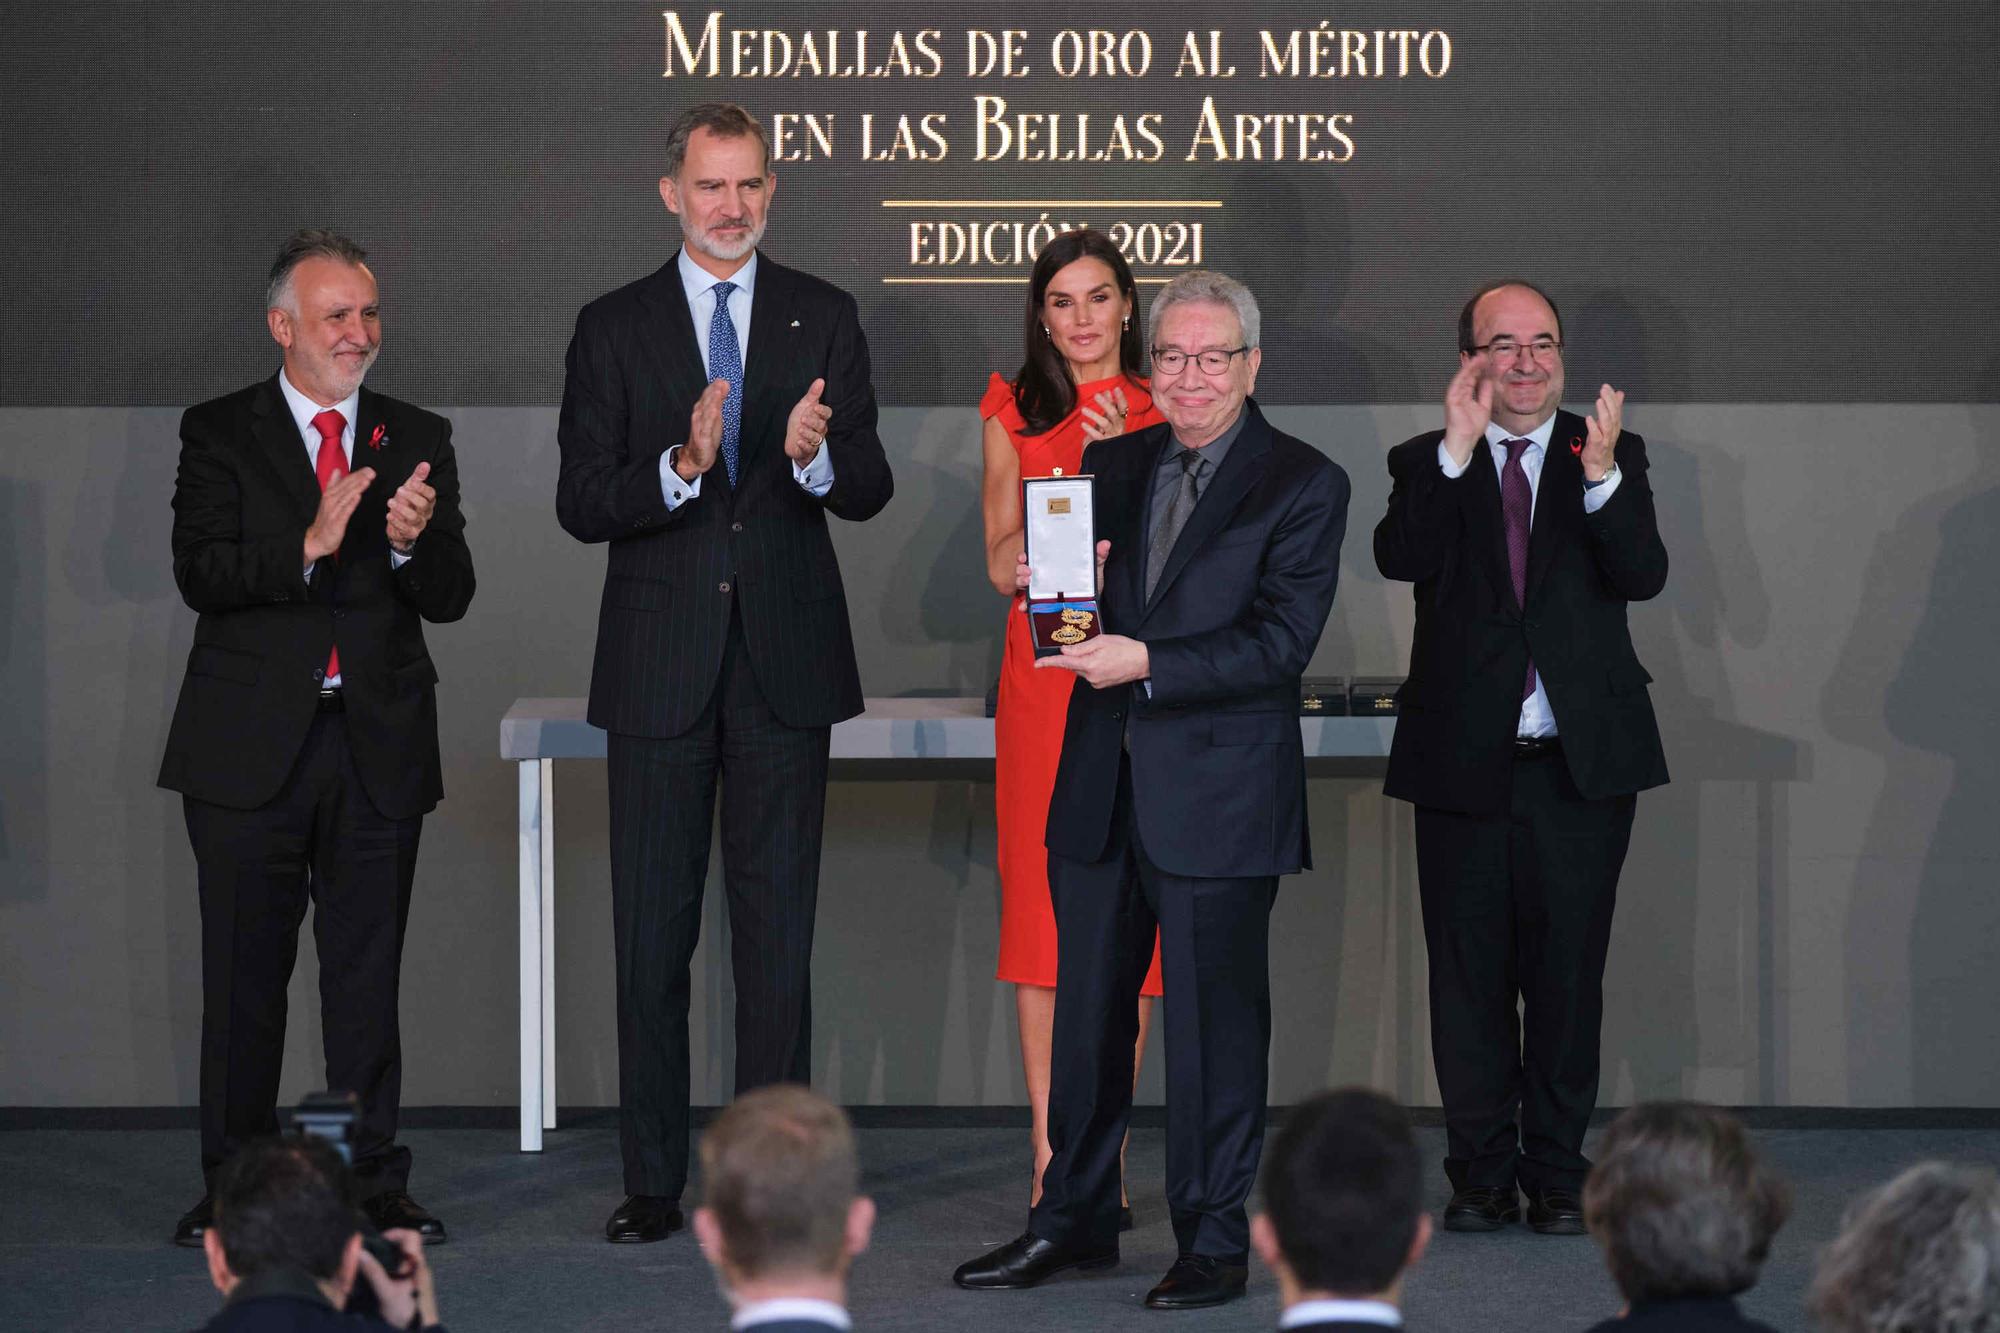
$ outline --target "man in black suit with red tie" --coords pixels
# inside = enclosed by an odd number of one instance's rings
[[[1267,927],[1279,877],[1309,866],[1298,686],[1333,602],[1350,488],[1345,473],[1315,448],[1272,428],[1250,397],[1261,361],[1258,305],[1249,290],[1223,274],[1195,271],[1164,286],[1151,307],[1153,393],[1167,423],[1089,446],[1082,465],[1095,479],[1104,634],[1036,663],[1083,677],[1071,698],[1047,832],[1059,954],[1050,1100],[1051,1158],[1026,1233],[957,1269],[953,1280],[970,1289],[1026,1288],[1067,1269],[1105,1269],[1118,1262],[1120,1152],[1130,1114],[1138,994],[1158,932],[1166,986],[1167,1192],[1180,1257],[1145,1299],[1155,1309],[1217,1305],[1244,1292],[1249,1241],[1246,1205],[1262,1148],[1270,1025]]]
[[[284,357],[278,375],[185,412],[174,501],[173,564],[178,589],[200,618],[157,781],[180,793],[197,866],[203,939],[201,1157],[205,1183],[246,1140],[273,1133],[290,979],[300,925],[310,901],[319,960],[327,1085],[359,1096],[353,1165],[366,1210],[379,1227],[404,1227],[441,1242],[445,1228],[407,1194],[411,1153],[395,1142],[400,1094],[399,969],[423,815],[442,798],[433,665],[420,626],[462,618],[475,589],[448,420],[361,386],[380,346],[377,286],[358,245],[329,231],[302,231],[287,241],[271,271],[266,322]],[[175,1242],[196,1246],[214,1217],[209,1192],[176,1225]]]
[[[1422,1205],[1421,1156],[1402,1109],[1379,1093],[1359,1087],[1318,1094],[1290,1110],[1273,1142],[1264,1169],[1265,1211],[1251,1220],[1251,1242],[1258,1255],[1279,1281],[1284,1333],[1373,1333],[1402,1326],[1401,1297],[1404,1278],[1424,1253],[1433,1230]]]
[[[1562,323],[1552,300],[1530,283],[1508,279],[1477,291],[1459,316],[1460,368],[1446,392],[1446,425],[1391,450],[1392,495],[1373,542],[1382,575],[1415,584],[1415,635],[1384,791],[1412,803],[1429,968],[1433,1050],[1447,1124],[1448,1230],[1493,1230],[1520,1217],[1518,1186],[1528,1197],[1527,1222],[1540,1233],[1582,1234],[1583,1139],[1598,1092],[1602,983],[1618,877],[1628,844],[1638,792],[1668,781],[1660,737],[1626,621],[1628,604],[1658,595],[1668,574],[1640,437],[1621,429],[1623,395],[1605,384],[1588,419],[1558,409],[1564,385]]]
[[[736,986],[736,1090],[810,1079],[810,961],[831,724],[860,713],[862,700],[848,614],[826,515],[860,522],[882,510],[894,487],[879,438],[867,347],[850,295],[757,252],[775,183],[763,128],[738,106],[708,103],[685,111],[669,132],[661,198],[680,223],[684,247],[661,269],[584,307],[569,348],[559,431],[558,519],[573,537],[609,545],[587,718],[608,732],[610,843],[616,951],[624,1198],[605,1226],[612,1242],[658,1241],[683,1224],[679,1201],[688,1170],[690,960],[697,942],[718,777],[722,786],[722,847]]]

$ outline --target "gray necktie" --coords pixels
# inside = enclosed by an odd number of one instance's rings
[[[1184,471],[1179,485],[1150,540],[1146,569],[1145,596],[1150,600],[1164,569],[1167,558],[1199,499],[1201,478],[1207,467],[1207,460],[1196,450],[1183,446],[1176,457]]]

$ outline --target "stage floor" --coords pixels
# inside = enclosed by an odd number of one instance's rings
[[[414,1128],[403,1136],[415,1153],[414,1195],[446,1220],[452,1241],[431,1250],[446,1323],[467,1333],[598,1328],[727,1329],[727,1310],[687,1232],[652,1246],[608,1246],[598,1228],[620,1196],[615,1125],[609,1113],[589,1112],[549,1135],[544,1154],[520,1155],[512,1128]],[[1104,1276],[1062,1278],[1029,1293],[962,1293],[948,1282],[955,1264],[1020,1232],[1025,1217],[1025,1130],[924,1124],[860,1130],[866,1186],[881,1210],[873,1248],[857,1265],[851,1299],[858,1329],[1157,1330],[1169,1324],[1219,1329],[1274,1329],[1278,1315],[1274,1282],[1254,1266],[1249,1298],[1220,1310],[1175,1314],[1145,1311],[1139,1299],[1173,1259],[1174,1244],[1161,1193],[1161,1130],[1135,1129],[1128,1162],[1139,1228],[1124,1239],[1122,1266]],[[100,1331],[196,1329],[217,1306],[199,1253],[167,1244],[173,1221],[197,1196],[192,1129],[10,1129],[0,1132],[0,1326]],[[1756,1128],[1756,1140],[1793,1186],[1796,1205],[1759,1287],[1742,1300],[1746,1311],[1782,1330],[1808,1328],[1801,1303],[1816,1252],[1832,1235],[1851,1196],[1925,1157],[2000,1161],[2000,1130],[1987,1112],[1967,1128]],[[1589,1238],[1542,1237],[1515,1227],[1493,1235],[1440,1235],[1410,1281],[1405,1306],[1414,1329],[1582,1330],[1621,1304]],[[1443,1130],[1419,1129],[1427,1159],[1442,1157]],[[1439,1208],[1447,1192],[1439,1174],[1429,1203]]]

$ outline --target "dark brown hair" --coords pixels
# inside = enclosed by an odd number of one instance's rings
[[[1302,1287],[1339,1296],[1366,1296],[1389,1289],[1403,1268],[1415,1236],[1422,1207],[1421,1157],[1404,1112],[1396,1103],[1376,1092],[1357,1088],[1321,1093],[1291,1110],[1266,1154],[1263,1186],[1266,1209],[1286,1263]]]
[[[1503,278],[1483,284],[1467,301],[1460,312],[1457,330],[1458,347],[1462,353],[1471,354],[1475,349],[1473,328],[1475,307],[1484,296],[1509,287],[1518,287],[1531,291],[1546,303],[1555,317],[1557,326],[1557,339],[1561,339],[1561,318],[1559,309],[1553,298],[1535,283],[1519,278]]]
[[[684,161],[688,143],[695,129],[706,129],[719,138],[753,137],[761,147],[765,170],[769,167],[770,144],[762,126],[752,114],[737,104],[712,101],[689,107],[679,115],[669,128],[665,146],[665,176],[677,179]]]
[[[220,1168],[215,1183],[215,1224],[229,1270],[241,1279],[278,1268],[301,1271],[320,1281],[334,1277],[358,1225],[349,1172],[329,1142],[312,1136],[290,1135],[257,1140],[245,1145]]]

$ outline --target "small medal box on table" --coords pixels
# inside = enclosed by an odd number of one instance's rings
[[[1302,717],[1321,716],[1347,716],[1349,705],[1347,680],[1343,677],[1326,678],[1306,678],[1302,680],[1299,711]]]
[[[1103,633],[1096,593],[1096,535],[1094,523],[1094,478],[1088,475],[1063,476],[1059,471],[1052,476],[1023,479],[1024,542],[1031,575],[1026,599],[1033,649],[1036,657],[1051,656]]]
[[[1396,716],[1399,711],[1398,694],[1405,680],[1398,677],[1354,677],[1349,688],[1349,710],[1352,716]]]

